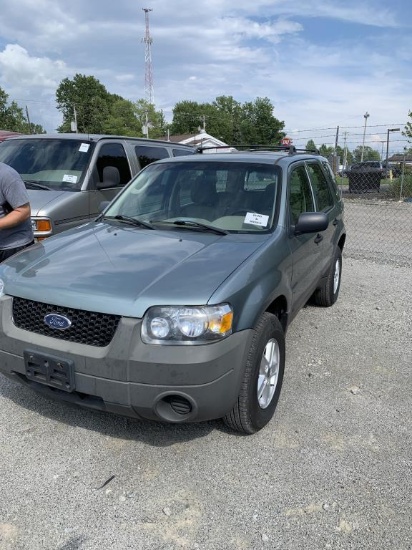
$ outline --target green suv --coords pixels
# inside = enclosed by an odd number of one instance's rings
[[[171,422],[195,422],[221,418],[233,429],[250,435],[265,426],[273,416],[281,391],[285,362],[285,333],[289,324],[309,299],[321,306],[332,306],[339,295],[345,234],[342,202],[327,160],[317,154],[288,150],[200,154],[161,160],[145,167],[102,212],[96,220],[36,244],[0,265],[0,372],[46,395],[88,407],[135,417]]]

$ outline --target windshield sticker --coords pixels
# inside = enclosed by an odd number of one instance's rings
[[[62,181],[64,182],[73,183],[77,183],[78,177],[75,175],[64,174]]]
[[[91,144],[83,143],[82,143],[79,148],[79,152],[88,152],[90,145]]]
[[[264,215],[252,212],[248,212],[245,217],[244,223],[249,224],[256,225],[262,227],[266,227],[268,223],[269,217],[268,215]]]

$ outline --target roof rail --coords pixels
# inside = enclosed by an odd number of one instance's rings
[[[221,149],[234,149],[239,151],[239,149],[243,150],[252,151],[284,151],[291,155],[298,153],[310,153],[319,155],[320,153],[318,149],[297,148],[292,145],[254,145],[238,144],[236,145],[214,146],[201,147],[196,148],[196,152],[201,153],[204,151],[214,149],[212,150]]]

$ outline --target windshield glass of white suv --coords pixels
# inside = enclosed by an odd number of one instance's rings
[[[30,183],[43,185],[48,188],[55,190],[79,190],[84,178],[93,147],[92,142],[67,139],[22,139],[5,140],[0,146],[0,162],[4,162],[15,169],[30,188]]]
[[[121,216],[151,223],[157,228],[178,227],[188,228],[202,224],[226,231],[251,233],[269,231],[273,226],[276,201],[280,186],[280,168],[269,164],[208,161],[153,164],[144,169],[127,187],[118,197],[105,213],[106,218]]]

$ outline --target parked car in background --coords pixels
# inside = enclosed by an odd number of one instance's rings
[[[346,177],[347,175],[347,168],[343,165],[339,165],[338,172],[337,170],[337,175],[340,177]]]
[[[351,165],[350,169],[351,173],[377,173],[383,178],[385,174],[385,170],[383,165],[381,161],[362,161],[364,162],[355,163]]]
[[[222,418],[231,429],[250,434],[262,429],[272,418],[281,392],[285,361],[285,331],[309,298],[320,306],[332,306],[339,296],[345,235],[343,204],[327,159],[318,155],[287,150],[275,152],[241,152],[190,155],[153,162],[141,171],[117,196],[95,221],[46,239],[0,265],[0,372],[46,395],[83,406],[135,417],[178,423]]]
[[[402,172],[402,170],[401,165],[396,163],[390,162],[389,161],[387,167],[385,160],[382,164],[382,165],[385,175],[386,178],[392,177],[396,178],[400,176]]]
[[[158,159],[195,153],[194,147],[160,140],[155,140],[117,136],[80,134],[69,134],[50,134],[28,135],[10,138],[0,144],[0,161],[12,166],[22,176],[28,190],[32,213],[32,221],[35,238],[44,238],[79,225],[98,216],[100,203],[105,200],[111,200],[144,166]]]
[[[350,170],[348,170],[347,174],[349,181],[349,193],[365,193],[371,191],[375,191],[380,192],[381,179],[385,177],[385,171],[380,161],[365,161],[357,163],[351,165]]]

